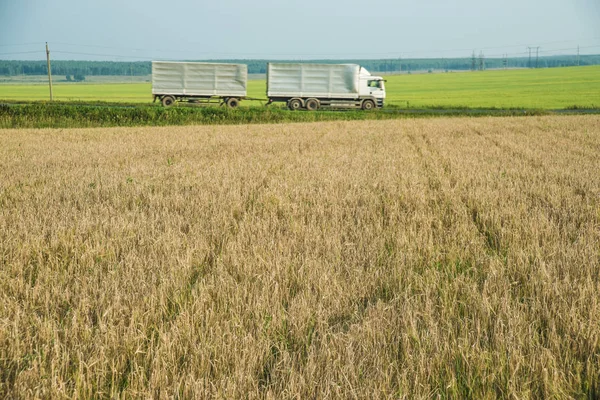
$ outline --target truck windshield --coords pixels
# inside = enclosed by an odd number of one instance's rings
[[[368,86],[372,88],[382,88],[383,86],[383,82],[380,80],[369,80],[368,82]]]

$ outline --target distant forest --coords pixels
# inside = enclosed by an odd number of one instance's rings
[[[481,57],[422,59],[390,59],[368,60],[351,59],[345,60],[307,60],[303,61],[295,60],[201,60],[209,62],[243,63],[248,65],[248,73],[253,74],[261,74],[266,72],[266,66],[268,62],[343,63],[352,63],[359,64],[373,72],[400,72],[446,70],[472,70],[508,68],[546,68],[585,65],[600,65],[600,55],[583,55],[579,57],[574,56],[551,56],[541,57],[536,60],[535,56],[530,59],[526,57],[514,58],[485,58]],[[52,61],[51,67],[53,76],[141,76],[151,74],[151,62],[147,61],[139,62],[83,61],[58,61]],[[0,60],[0,76],[33,75],[47,75],[47,68],[46,61],[16,61]]]

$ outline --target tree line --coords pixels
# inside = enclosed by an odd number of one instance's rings
[[[532,67],[547,68],[571,66],[600,65],[600,55],[564,56],[550,56],[535,58],[524,57],[514,58],[489,58],[479,55],[475,61],[474,57],[458,58],[414,59],[388,59],[366,60],[355,59],[337,60],[230,60],[208,60],[212,62],[243,63],[248,65],[248,73],[253,74],[265,74],[268,62],[305,62],[328,63],[348,63],[359,64],[372,72],[410,72],[414,71],[490,69],[509,68],[527,68]],[[69,61],[55,60],[51,65],[53,75],[71,76],[80,78],[87,76],[143,76],[151,74],[151,61],[132,62],[94,61]],[[34,61],[0,60],[0,76],[33,75],[47,75],[47,61]]]
[[[122,62],[100,61],[67,61],[57,60],[51,62],[52,75],[75,76],[139,76],[151,74],[151,62]],[[40,61],[26,61],[0,60],[0,75],[8,76],[23,75],[47,75],[47,64],[46,60]]]

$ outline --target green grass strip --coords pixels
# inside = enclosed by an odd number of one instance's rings
[[[0,128],[70,128],[93,127],[193,125],[255,124],[349,120],[382,120],[402,118],[482,116],[510,116],[543,115],[558,113],[600,113],[600,109],[551,110],[480,108],[457,108],[407,109],[391,107],[369,112],[359,110],[343,111],[293,112],[283,108],[273,106],[267,107],[250,107],[231,110],[223,107],[201,107],[179,106],[168,108],[157,106],[139,106],[110,104],[44,103],[10,104],[0,104]]]

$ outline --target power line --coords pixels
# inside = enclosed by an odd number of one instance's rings
[[[43,53],[43,51],[37,50],[39,51],[34,51],[18,52],[4,53],[0,53],[0,56],[4,55],[8,55],[25,54],[30,54],[39,53]]]
[[[489,58],[508,56],[511,57],[520,56],[524,57],[527,56],[528,52],[526,51],[524,52],[517,53],[503,54],[495,54],[487,56]],[[540,54],[549,53],[559,52],[560,51],[575,50],[578,48],[576,47],[572,47],[568,48],[555,49],[545,50],[540,50],[539,52]],[[580,47],[581,49],[600,48],[600,44],[595,46],[590,46]],[[536,47],[532,47],[532,49],[534,48]]]
[[[163,58],[147,56],[135,56],[119,54],[94,53],[88,52],[76,52],[55,50],[54,53],[79,55],[111,57],[126,58],[133,58],[143,60],[156,60],[158,59],[167,60],[167,58]],[[520,53],[506,53],[489,55],[485,58],[525,56],[528,53],[518,52]],[[558,51],[575,50],[575,48],[562,48],[560,49],[554,49],[542,51],[538,50],[538,54],[558,52]],[[218,53],[208,52],[203,54],[204,56],[209,55],[235,55],[240,53]],[[590,46],[580,47],[581,49],[600,48],[600,45],[596,46]],[[349,58],[361,58],[369,54],[364,54],[358,57],[355,55],[349,56]],[[288,54],[279,54],[280,56],[284,55],[293,56],[298,56],[299,55],[290,53]],[[541,46],[531,47],[531,49],[538,49]],[[187,57],[185,58],[192,59],[197,57]],[[455,57],[457,59],[464,58],[466,57]],[[252,53],[258,55],[262,53]],[[379,53],[370,53],[373,54],[381,54]]]
[[[235,53],[212,51],[202,53],[205,54],[227,56],[263,56],[267,54],[271,56],[311,56],[336,57],[347,56],[353,59],[354,55],[347,53],[260,53],[256,52],[246,53]],[[87,44],[78,44],[63,42],[53,42],[53,44],[57,44],[69,46],[110,49],[131,51],[136,52],[182,53],[190,53],[186,50],[160,49],[129,48]],[[434,53],[461,52],[470,51],[473,49],[444,49],[442,50],[423,50],[402,52],[402,54],[430,54]],[[504,46],[494,46],[481,48],[478,50],[487,50],[508,48],[517,47],[523,47],[527,45],[506,45]],[[391,55],[397,56],[398,52],[382,52],[380,53],[361,53],[364,55],[372,56],[376,55],[384,57]],[[560,40],[562,41],[543,42],[539,45],[547,45],[559,43],[563,43],[578,42],[575,40]],[[144,58],[152,58],[150,57],[139,57],[126,55],[121,57]],[[600,37],[594,37],[586,40],[593,40],[600,39]]]
[[[247,53],[214,52],[204,52],[197,58],[202,58],[207,55],[217,56],[236,57],[255,56],[268,58],[275,57],[334,57],[338,58],[344,56],[348,58],[356,58],[356,54],[346,53],[261,53],[257,52]],[[136,52],[183,54],[189,54],[189,50],[157,49],[131,48],[88,44],[80,44],[64,42],[51,42],[54,44],[70,46],[105,49],[112,49]],[[131,55],[96,54],[91,52],[74,52],[62,51],[63,54],[94,55],[98,56],[128,58],[143,59],[165,59],[165,58]],[[404,51],[401,53],[410,55],[445,53],[452,52],[459,53],[473,50],[472,49],[453,49],[431,50]],[[548,45],[560,43],[569,43],[600,39],[600,37],[592,37],[587,39],[551,41],[539,43],[539,45]],[[362,53],[361,57],[370,56],[368,57],[377,56],[385,58],[391,55],[397,56],[398,52],[382,52],[380,53]],[[487,50],[522,47],[527,45],[504,45],[502,46],[488,46],[480,48],[479,50]],[[29,42],[31,43],[8,44],[0,44],[0,47],[13,47],[37,45],[43,45],[43,42]],[[0,55],[25,54],[34,54],[26,52],[14,52],[10,53],[4,53]],[[60,52],[55,50],[56,53]]]
[[[187,50],[160,49],[153,49],[133,48],[117,47],[111,46],[95,45],[77,44],[61,42],[52,42],[55,44],[77,47],[84,47],[105,49],[130,51],[137,52],[156,52],[179,53],[185,53],[189,51]]]
[[[31,43],[13,44],[0,44],[0,47],[16,47],[25,46],[38,45],[42,45],[45,43],[41,42],[35,42]]]
[[[79,52],[59,51],[56,50],[52,52],[55,53],[77,55],[98,56],[108,57],[125,58],[134,58],[144,60],[151,60],[156,58],[150,57],[144,57],[125,55],[104,54],[94,53]]]
[[[65,54],[100,57],[108,57],[130,59],[134,59],[146,61],[151,60],[167,60],[170,58],[146,56],[139,56],[119,54],[113,54],[90,52],[79,52],[55,50],[54,49],[53,54]],[[600,44],[593,46],[582,46],[566,48],[545,50],[543,51],[539,50],[539,46],[535,47],[528,46],[528,49],[537,49],[537,57],[541,54],[555,53],[557,52],[577,49],[577,54],[579,54],[581,50],[596,48],[600,48]],[[512,57],[523,57],[527,56],[527,52],[511,53],[507,53],[487,55],[486,58],[496,58],[501,57],[505,58]],[[236,56],[240,54],[232,53],[216,53],[208,52],[199,57],[184,57],[187,59],[202,59],[209,55]],[[41,50],[35,51],[11,52],[4,53],[0,53],[0,56],[26,54],[42,54]],[[363,54],[359,56],[353,55],[348,55],[348,58],[360,58],[370,55],[368,54]],[[300,56],[297,54],[286,54],[289,56]],[[468,57],[454,57],[454,59],[462,59]],[[252,53],[258,55],[261,53]],[[529,54],[531,58],[531,50]],[[374,55],[378,53],[370,53]],[[531,60],[529,65],[531,68]]]

